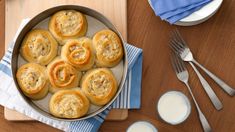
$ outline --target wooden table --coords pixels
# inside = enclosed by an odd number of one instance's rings
[[[172,29],[178,28],[191,48],[197,60],[231,85],[235,87],[235,58],[235,1],[224,1],[222,6],[215,16],[204,23],[196,26],[188,27],[182,27],[172,26],[156,17],[150,8],[146,0],[139,1],[133,0],[128,0],[128,42],[143,49],[144,53],[142,88],[142,104],[140,110],[130,110],[127,120],[119,122],[106,121],[101,127],[100,131],[109,131],[116,132],[125,131],[129,125],[138,120],[146,120],[152,122],[157,127],[159,131],[184,131],[197,132],[202,131],[194,104],[192,107],[192,113],[187,121],[177,126],[172,126],[167,124],[160,120],[155,109],[157,101],[163,93],[169,90],[179,90],[184,92],[189,98],[189,94],[185,86],[177,80],[176,76],[171,67],[169,55],[170,51],[167,45],[169,40],[169,34]],[[209,100],[194,72],[193,73],[191,67],[188,67],[190,74],[190,81],[194,94],[200,105],[202,110],[205,114],[215,132],[231,132],[235,130],[235,99],[224,93],[212,80],[205,76],[208,81],[211,85],[220,99],[222,100],[224,107],[222,111],[216,111]],[[41,131],[59,131],[51,127],[37,122],[9,122],[4,119],[3,112],[3,107],[0,110],[0,130],[3,131]],[[4,1],[0,0],[0,24],[1,28],[0,33],[4,32]],[[0,34],[1,47],[0,54],[4,51],[4,36]]]

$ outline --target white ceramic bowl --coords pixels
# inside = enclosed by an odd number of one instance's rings
[[[172,125],[177,125],[185,121],[189,116],[191,112],[191,105],[189,100],[187,96],[181,92],[179,91],[169,91],[165,93],[159,98],[156,108],[158,113],[161,119],[168,123]]]
[[[136,122],[135,122],[129,126],[126,132],[158,132],[158,131],[154,125],[149,122],[145,121],[138,121]]]

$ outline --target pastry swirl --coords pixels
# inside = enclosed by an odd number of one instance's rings
[[[69,40],[62,48],[61,57],[67,62],[82,71],[84,71],[90,69],[94,64],[94,59],[95,61],[94,54],[92,48],[92,42],[89,38],[83,37],[84,38]]]
[[[78,90],[63,90],[56,92],[51,98],[49,104],[49,109],[51,114],[57,117],[64,118],[78,118],[83,116],[88,112],[89,106],[90,105],[89,101],[83,93],[82,91]]]
[[[71,88],[77,87],[79,83],[81,76],[81,72],[76,70],[75,68],[61,59],[59,58],[57,58],[54,60],[48,65],[47,70],[49,79],[52,87],[50,87],[50,92],[54,93],[55,92],[59,90]]]
[[[24,59],[30,62],[33,62],[38,63],[42,65],[47,65],[57,54],[58,45],[56,41],[50,33],[49,31],[42,29],[34,29],[28,33],[24,39],[21,47],[20,52]]]
[[[102,105],[106,104],[112,99],[115,94],[117,90],[117,82],[113,74],[109,69],[105,68],[96,68],[98,69],[93,69],[87,72],[83,77],[81,83],[81,87],[85,94],[93,104],[98,105]]]
[[[85,16],[81,13],[77,11],[73,10],[63,10],[54,14],[51,18],[49,22],[49,29],[52,34],[61,45],[64,45],[67,39],[74,39],[85,35],[87,31],[87,21]]]
[[[110,30],[106,29],[104,30],[102,30],[96,33],[93,38],[93,42],[94,48],[96,52],[96,64],[97,66],[106,67],[112,67],[118,64],[122,58],[123,56],[123,49],[122,44],[120,40],[120,39],[117,34]]]
[[[46,96],[48,92],[48,88],[49,84],[47,75],[46,74],[46,67],[40,65],[35,63],[27,63],[19,68],[16,75],[17,81],[21,89],[26,96],[32,99],[40,99]]]

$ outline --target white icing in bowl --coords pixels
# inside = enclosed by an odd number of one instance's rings
[[[176,91],[169,91],[162,95],[159,100],[157,105],[157,109],[160,117],[166,122],[170,124],[175,125],[179,124],[186,120],[191,112],[191,106],[188,98],[182,92]]]
[[[127,132],[157,132],[157,129],[154,127],[156,126],[154,126],[150,123],[146,121],[138,121],[132,124],[132,125],[128,127]]]

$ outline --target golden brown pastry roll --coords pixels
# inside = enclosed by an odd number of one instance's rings
[[[46,67],[40,65],[35,63],[27,63],[19,68],[16,75],[17,81],[21,89],[26,96],[32,99],[41,99],[47,95],[48,91],[49,84],[47,75],[46,74]]]
[[[47,71],[51,86],[49,90],[53,93],[58,91],[59,90],[60,90],[77,87],[79,84],[79,83],[81,76],[81,72],[77,70],[72,66],[61,59],[61,58],[58,57],[50,63],[47,67]]]
[[[49,109],[51,114],[57,117],[64,118],[78,118],[84,116],[88,111],[90,105],[89,101],[82,91],[78,90],[61,90],[52,95],[52,96],[49,103]]]
[[[75,67],[80,70],[83,71],[90,69],[94,64],[95,56],[94,58],[94,53],[92,47],[92,41],[88,38],[84,37],[79,39],[74,39],[67,41],[65,45],[62,48],[61,55],[62,59],[63,59],[67,62]]]
[[[58,45],[57,42],[50,33],[49,31],[42,29],[34,29],[28,33],[24,39],[21,46],[20,52],[23,58],[28,61],[38,63],[42,65],[46,65],[51,61],[52,61],[57,54]]]
[[[112,99],[115,94],[117,90],[117,82],[113,74],[109,69],[105,68],[96,68],[98,69],[93,69],[85,73],[86,74],[82,77],[81,86],[81,87],[85,94],[90,100],[93,104],[98,105],[102,105],[106,104]]]
[[[104,30],[102,30],[96,33],[93,38],[93,42],[94,48],[96,52],[96,64],[97,66],[106,67],[112,67],[118,64],[123,57],[123,49],[121,41],[117,34],[110,30],[106,29]]]
[[[49,22],[49,29],[52,34],[61,45],[64,45],[67,39],[74,39],[85,35],[87,31],[87,21],[85,16],[81,13],[77,11],[73,10],[63,10],[54,14],[51,18]]]

